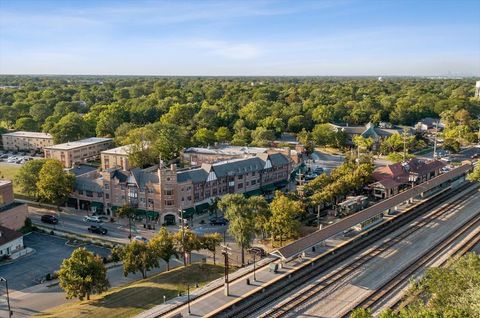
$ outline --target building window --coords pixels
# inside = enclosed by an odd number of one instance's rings
[[[93,197],[93,192],[92,191],[88,191],[87,189],[86,194],[86,196],[89,197]]]
[[[240,175],[236,177],[240,180],[243,179],[243,175]]]
[[[109,185],[110,184],[106,183],[104,184],[104,188],[108,190],[109,189]]]
[[[257,181],[255,180],[251,180],[251,185],[255,185]]]
[[[107,192],[105,195],[106,200],[107,199],[109,199],[109,194]]]
[[[103,193],[101,192],[97,192],[97,197],[103,197]]]
[[[170,195],[168,196],[173,195],[173,190],[171,189],[167,189],[169,190],[164,190],[164,195]]]
[[[238,187],[239,189],[243,188],[243,183],[238,183]]]
[[[84,193],[84,191],[82,190],[78,190],[78,194],[81,195],[85,194]]]
[[[172,200],[165,200],[165,205],[168,206],[173,206],[174,205],[174,201]]]

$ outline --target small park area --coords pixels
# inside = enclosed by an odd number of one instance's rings
[[[81,301],[74,303],[69,303],[52,309],[45,313],[37,315],[41,317],[67,317],[71,318],[80,317],[131,317],[137,314],[153,307],[163,302],[163,295],[168,300],[178,296],[178,293],[186,294],[187,283],[191,286],[198,284],[200,287],[214,280],[223,276],[224,271],[224,267],[210,264],[192,264],[185,268],[184,267],[173,269],[168,272],[164,272],[151,277],[118,287],[112,289],[101,295],[92,295],[91,301]]]

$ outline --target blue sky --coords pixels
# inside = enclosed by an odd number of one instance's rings
[[[127,1],[52,0],[48,1],[0,0],[0,74],[121,74],[150,75],[430,75],[480,75],[480,0],[444,0],[432,1],[385,0],[251,1]]]

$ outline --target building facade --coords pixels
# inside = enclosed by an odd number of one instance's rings
[[[45,147],[54,146],[53,138],[50,134],[46,133],[36,132],[18,131],[16,132],[6,133],[2,135],[2,141],[4,150],[17,151],[40,151]]]
[[[436,160],[430,160],[426,161],[415,158],[413,158],[407,161],[393,164],[377,168],[373,173],[374,183],[368,186],[372,191],[373,197],[380,199],[388,198],[397,194],[401,191],[407,188],[427,181],[439,175],[442,169],[445,165],[442,161]]]
[[[44,148],[45,158],[50,158],[59,160],[65,168],[72,168],[77,163],[81,163],[99,158],[101,151],[108,149],[112,146],[113,141],[112,138],[101,138],[94,137],[77,141],[60,144]]]
[[[13,230],[17,230],[24,226],[26,218],[28,217],[28,209],[26,204],[16,203],[14,200],[13,185],[11,180],[0,179],[0,225],[8,228]]]
[[[119,168],[126,171],[131,168],[129,164],[128,155],[129,149],[130,151],[130,146],[126,145],[127,146],[122,146],[115,148],[102,151],[100,155],[101,157],[101,166],[102,170],[106,170],[112,168]]]
[[[158,220],[162,223],[172,224],[178,221],[179,210],[185,211],[184,217],[189,217],[195,212],[199,213],[207,209],[215,198],[231,193],[241,193],[248,195],[270,194],[276,189],[284,188],[288,183],[289,176],[291,172],[291,162],[284,154],[261,154],[252,158],[230,160],[211,164],[205,163],[199,168],[178,171],[175,165],[167,167],[143,169],[135,168],[127,171],[117,168],[113,168],[102,171],[94,178],[81,176],[76,178],[75,188],[69,201],[69,205],[78,209],[102,212],[111,215],[121,206],[128,204],[134,207],[147,216]]]
[[[3,226],[0,226],[0,257],[7,257],[11,255],[24,249],[23,238],[22,233],[12,230]]]

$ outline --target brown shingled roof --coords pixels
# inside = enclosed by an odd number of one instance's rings
[[[0,245],[3,245],[16,239],[23,236],[23,234],[17,231],[1,226],[0,227],[0,234],[1,232],[0,241]]]

